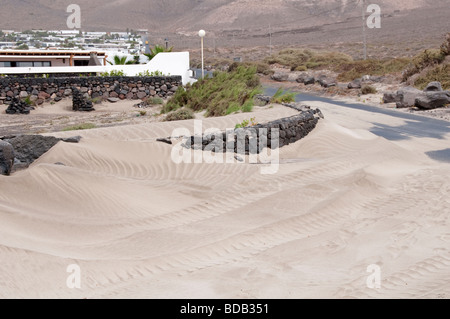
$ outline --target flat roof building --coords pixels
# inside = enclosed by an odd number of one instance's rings
[[[89,51],[74,51],[52,50],[0,50],[0,68],[7,67],[49,67],[80,66],[87,66],[92,65],[88,62],[91,60],[91,56],[95,56],[98,61],[103,65],[106,65],[106,60],[107,56],[105,52]]]

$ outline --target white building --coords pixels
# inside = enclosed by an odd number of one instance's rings
[[[181,76],[183,85],[195,82],[190,66],[190,57],[189,52],[172,52],[170,53],[160,53],[146,64],[134,65],[113,65],[91,66],[47,66],[40,66],[39,62],[43,62],[44,56],[34,56],[32,61],[26,61],[18,67],[6,67],[0,64],[0,74],[11,75],[21,75],[26,74],[30,75],[37,74],[67,74],[71,73],[75,75],[86,73],[95,73],[99,74],[114,71],[121,71],[127,76],[136,76],[140,74],[150,73],[158,71],[164,75]],[[4,58],[1,54],[6,51],[1,51],[0,58]],[[60,55],[57,59],[62,59]],[[11,58],[11,56],[7,56],[6,58]]]
[[[91,53],[94,53],[102,64],[106,66],[106,56],[105,52],[87,51],[39,50],[4,50],[0,52],[0,68],[47,67],[65,67],[88,66],[91,57]],[[7,72],[0,74],[8,74]]]

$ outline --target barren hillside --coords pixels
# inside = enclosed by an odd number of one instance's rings
[[[348,50],[348,44],[355,45],[358,51],[362,40],[361,20],[362,0],[163,0],[77,0],[82,10],[82,30],[87,31],[97,30],[122,31],[128,29],[149,29],[152,42],[159,43],[168,37],[175,49],[198,48],[198,38],[196,34],[199,29],[207,30],[206,47],[213,51],[220,48],[269,47],[270,39],[269,34],[272,34],[272,44],[275,48],[280,47],[305,45],[323,47],[338,47],[342,45]],[[422,48],[440,44],[444,35],[450,31],[450,8],[447,0],[370,0],[381,6],[383,17],[381,30],[368,30],[369,44],[381,54],[414,53]],[[74,0],[3,0],[0,12],[0,29],[66,29],[67,7]],[[394,53],[389,48],[396,48]],[[353,55],[361,54],[356,51]]]

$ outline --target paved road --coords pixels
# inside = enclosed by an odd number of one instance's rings
[[[441,140],[446,140],[449,133],[450,135],[450,122],[431,118],[418,115],[405,113],[394,110],[381,108],[357,103],[347,103],[342,101],[338,101],[328,98],[301,93],[296,96],[296,102],[309,101],[315,101],[329,103],[341,107],[354,109],[387,115],[393,117],[403,119],[406,123],[401,126],[392,126],[381,123],[372,122],[373,126],[370,130],[372,133],[392,141],[398,141],[408,139],[413,137],[418,138],[433,138]],[[437,151],[427,153],[427,155],[436,160],[450,162],[450,142],[447,148]],[[278,88],[264,87],[265,95],[273,96]]]

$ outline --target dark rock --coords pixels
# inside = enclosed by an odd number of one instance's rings
[[[348,84],[348,89],[361,89],[362,87],[361,79],[357,79]]]
[[[81,141],[82,137],[80,136],[73,136],[75,137],[63,138],[60,140],[67,143],[79,143]]]
[[[307,78],[311,76],[306,73],[303,73],[301,74],[296,78],[296,82],[300,83],[304,83]]]
[[[396,103],[401,102],[401,97],[398,93],[388,92],[390,93],[385,93],[383,97],[383,102],[387,104],[388,103]]]
[[[446,106],[448,104],[450,104],[450,92],[429,91],[415,99],[415,106],[416,106],[423,109],[434,109]]]
[[[260,101],[262,105],[268,105],[270,103],[271,99],[271,97],[269,96],[260,95],[256,95],[254,98],[255,100]]]
[[[75,111],[88,112],[96,111],[95,110],[91,101],[84,98],[79,90],[75,88],[73,88],[73,110]]]
[[[38,99],[46,100],[46,99],[50,98],[51,95],[45,92],[40,92],[38,95]]]
[[[303,83],[306,85],[310,85],[315,84],[316,81],[314,77],[310,76],[305,78]]]
[[[23,135],[21,136],[13,137],[5,139],[4,141],[10,143],[14,150],[15,155],[15,159],[21,164],[25,165],[26,167],[30,165],[41,156],[48,151],[60,141],[60,139],[53,137],[46,137],[38,135]]]
[[[271,78],[275,81],[282,82],[288,81],[289,77],[289,74],[285,73],[282,73],[281,72],[273,74]]]
[[[442,86],[440,82],[430,82],[425,89],[424,92],[442,92],[443,90]]]
[[[116,102],[120,101],[120,99],[115,97],[109,97],[107,100],[112,103],[118,103]]]
[[[317,80],[317,81],[322,87],[326,88],[336,86],[336,81],[335,79],[331,79],[326,77],[322,77]]]
[[[138,92],[137,94],[137,98],[139,99],[143,99],[148,96],[147,95],[145,92],[144,92]]]
[[[11,173],[14,163],[14,149],[12,145],[10,143],[0,140],[0,175],[8,175]]]
[[[171,145],[173,144],[171,140],[169,139],[171,138],[161,138],[157,139],[157,142],[160,142],[165,143]]]
[[[30,106],[26,103],[17,98],[13,98],[9,106],[6,110],[6,113],[11,115],[14,114],[30,114],[31,110],[34,110],[34,108]]]
[[[403,108],[414,107],[415,105],[416,98],[417,98],[425,94],[425,93],[415,88],[411,87],[407,87],[402,89],[397,92],[398,98],[400,102],[397,102],[397,108]]]

